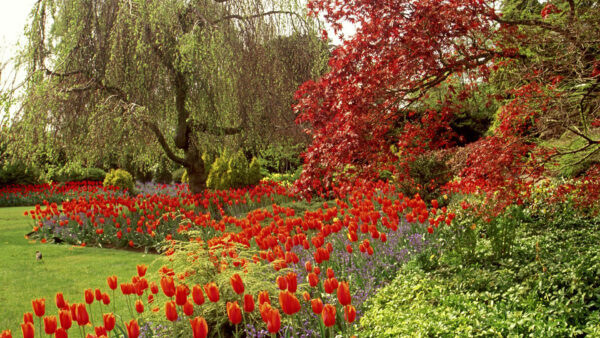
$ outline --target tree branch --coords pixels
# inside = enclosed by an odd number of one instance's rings
[[[155,135],[159,143],[165,152],[168,158],[184,167],[186,164],[186,160],[176,155],[166,141],[164,136],[158,127],[156,123],[151,122],[147,121],[142,121]]]
[[[221,135],[219,136],[228,135],[234,135],[238,134],[242,132],[242,126],[234,127],[220,127],[216,126],[210,127],[205,123],[200,122],[195,120],[190,120],[192,121],[188,121],[193,130],[214,135]]]
[[[245,16],[234,14],[228,15],[210,23],[213,25],[232,19],[235,19],[243,21],[271,15],[278,14],[285,14],[289,15],[296,16],[302,20],[304,22],[304,18],[297,13],[289,11],[277,10],[273,10],[271,11]]]

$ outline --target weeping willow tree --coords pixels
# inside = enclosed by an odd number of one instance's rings
[[[207,169],[201,158],[203,153],[227,143],[261,143],[256,139],[270,135],[265,129],[280,130],[281,137],[293,122],[290,106],[294,88],[301,82],[317,75],[323,70],[323,43],[316,37],[316,23],[305,16],[300,4],[293,1],[250,0],[39,0],[32,11],[30,23],[26,30],[28,43],[21,56],[22,64],[29,74],[21,109],[13,122],[13,130],[24,137],[13,144],[13,153],[32,154],[38,145],[53,144],[80,161],[92,161],[121,154],[136,155],[134,161],[143,161],[163,153],[172,161],[187,169],[191,191],[197,193],[206,188]],[[287,48],[283,41],[299,43],[299,49]],[[289,64],[290,53],[297,54]],[[297,73],[290,77],[290,68]]]

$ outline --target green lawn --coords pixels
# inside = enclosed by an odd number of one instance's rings
[[[129,280],[136,272],[136,264],[151,264],[157,256],[135,252],[87,247],[83,248],[69,245],[43,244],[26,239],[25,235],[31,230],[31,220],[23,216],[23,212],[31,207],[14,207],[10,208],[0,208],[0,331],[10,328],[15,336],[21,336],[20,324],[24,312],[32,312],[31,300],[35,298],[46,298],[46,314],[57,314],[54,297],[57,292],[63,292],[68,303],[83,302],[83,291],[87,288],[99,288],[104,292],[110,291],[107,286],[106,277],[110,275],[117,275],[119,283]],[[123,315],[128,313],[124,297],[117,294],[117,312]],[[36,250],[43,252],[43,263],[36,262],[35,255]],[[98,303],[93,303],[94,316],[100,318]],[[156,272],[157,266],[149,267],[148,272]],[[108,292],[112,299],[112,292]]]

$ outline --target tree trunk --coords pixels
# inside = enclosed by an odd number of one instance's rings
[[[207,171],[204,165],[204,161],[202,159],[200,151],[194,146],[190,146],[186,152],[186,160],[185,167],[187,171],[189,180],[189,188],[191,193],[195,194],[202,193],[206,188]]]

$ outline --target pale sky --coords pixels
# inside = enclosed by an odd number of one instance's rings
[[[0,0],[0,64],[8,63],[10,59],[14,57],[16,53],[17,43],[24,40],[23,33],[27,18],[36,1],[37,0]],[[2,85],[13,73],[13,68],[9,63],[3,72],[0,82],[0,89]]]

